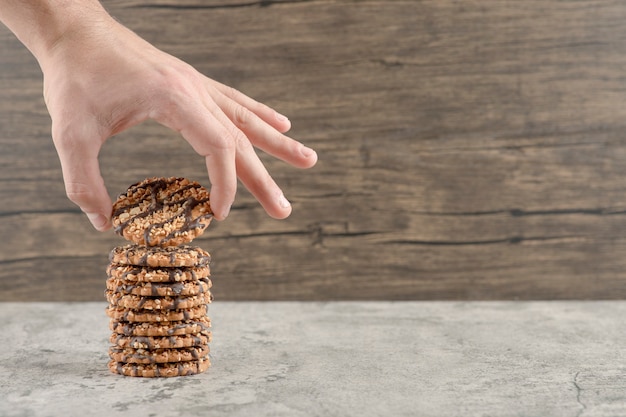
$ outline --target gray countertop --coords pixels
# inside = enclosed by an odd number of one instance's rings
[[[298,416],[626,416],[626,302],[340,302],[318,303],[258,302],[217,302],[210,305],[214,336],[211,346],[212,367],[203,375],[158,379],[129,378],[111,374],[107,367],[110,329],[104,311],[105,303],[0,303],[0,333],[4,342],[0,354],[0,416]]]

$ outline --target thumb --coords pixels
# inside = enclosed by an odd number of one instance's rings
[[[73,137],[69,135],[59,136],[52,136],[60,159],[67,197],[73,202],[85,213],[95,229],[103,231],[111,229],[111,222],[112,202],[101,175],[97,157],[101,141]]]

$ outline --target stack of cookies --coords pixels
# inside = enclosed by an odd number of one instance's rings
[[[107,311],[112,329],[109,367],[112,372],[128,376],[151,377],[169,377],[203,373],[209,366],[210,320],[207,316],[207,304],[212,301],[209,263],[210,255],[201,248],[186,245],[207,228],[212,218],[208,191],[198,183],[182,178],[149,178],[130,187],[113,205],[113,220],[114,230],[132,243],[111,250],[106,295],[109,304]]]

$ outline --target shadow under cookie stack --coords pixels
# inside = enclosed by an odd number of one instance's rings
[[[212,301],[210,273],[210,254],[200,248],[187,245],[207,228],[212,218],[208,191],[198,183],[182,178],[149,178],[132,186],[114,202],[112,219],[115,232],[133,243],[114,248],[110,254],[106,295],[109,305],[106,310],[112,329],[109,367],[112,372],[126,376],[147,377],[170,377],[197,374],[205,371],[210,367],[209,346],[211,335],[207,304]]]

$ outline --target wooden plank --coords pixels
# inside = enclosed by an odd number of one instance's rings
[[[132,1],[109,0],[104,3],[115,17],[161,48],[187,61],[204,73],[237,88],[287,114],[294,124],[292,135],[319,150],[320,164],[309,172],[295,170],[263,155],[265,162],[294,205],[294,214],[286,221],[270,220],[246,190],[241,189],[230,219],[214,225],[197,243],[213,253],[215,290],[218,299],[504,299],[625,298],[623,281],[626,220],[626,147],[623,67],[626,63],[626,5],[617,1],[454,2],[450,1],[286,1],[282,2]],[[76,208],[64,196],[59,164],[49,137],[49,119],[41,95],[41,75],[34,60],[4,28],[0,32],[0,199],[0,254],[1,300],[103,300],[103,268],[109,249],[124,242],[118,237],[94,232]],[[151,175],[183,175],[206,182],[203,162],[180,137],[150,121],[107,142],[99,158],[111,196],[120,192],[129,184]]]

